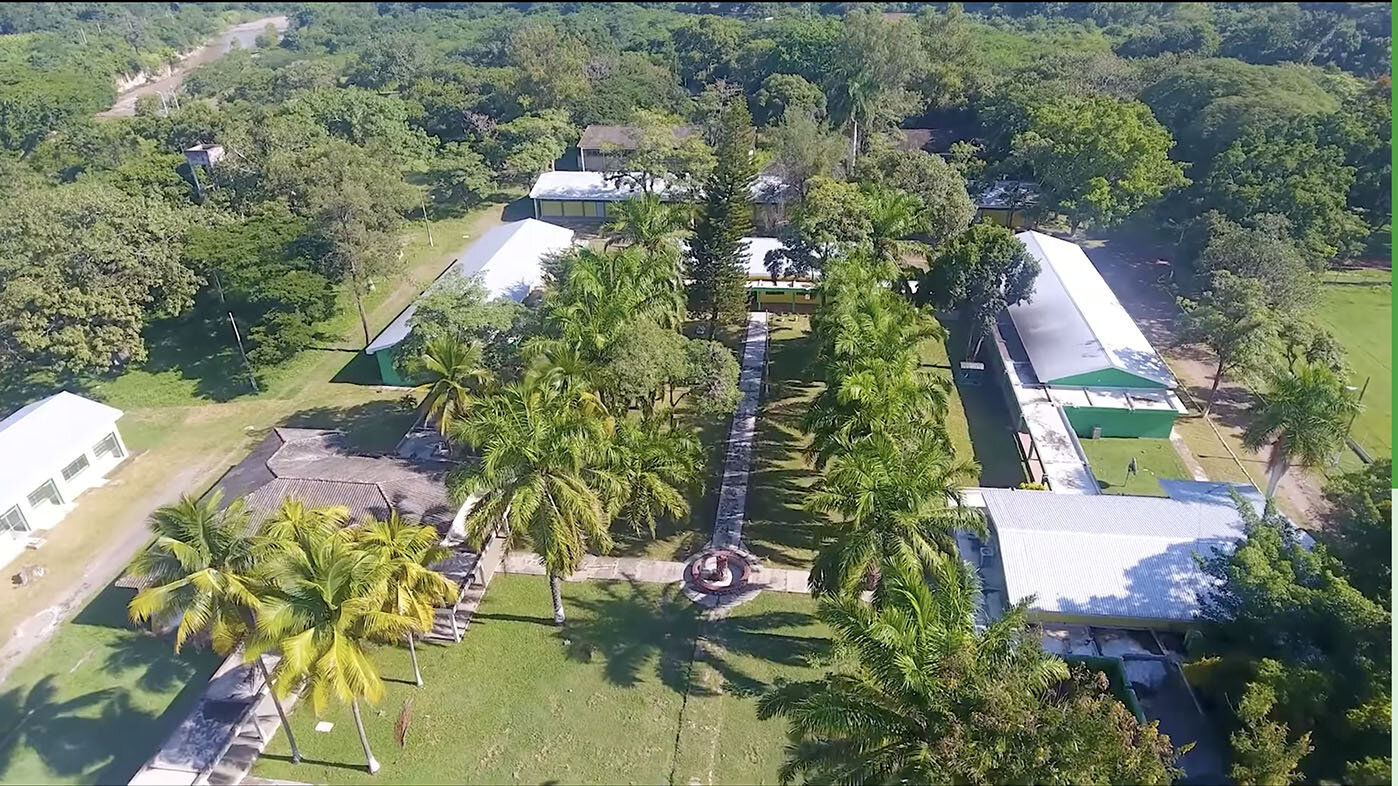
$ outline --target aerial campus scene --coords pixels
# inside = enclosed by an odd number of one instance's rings
[[[1392,14],[1386,3],[97,3],[0,4],[0,675],[0,784],[1168,784],[1391,784]]]

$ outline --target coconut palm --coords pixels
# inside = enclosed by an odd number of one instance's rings
[[[415,636],[430,631],[435,620],[435,608],[454,601],[457,589],[451,581],[431,567],[446,558],[450,552],[440,544],[441,537],[435,528],[407,521],[395,509],[386,520],[371,519],[354,528],[344,530],[359,548],[391,566],[383,610],[414,619],[416,625],[405,634],[417,686],[423,685],[415,648]]]
[[[855,594],[870,582],[876,583],[883,565],[905,551],[930,561],[937,553],[956,554],[954,532],[963,529],[983,533],[986,525],[975,511],[959,506],[959,489],[976,478],[979,470],[973,462],[956,460],[944,432],[938,427],[908,428],[895,433],[877,432],[853,444],[846,443],[829,462],[824,479],[806,503],[809,510],[832,517],[826,528],[826,542],[816,557],[809,579],[812,592],[818,595]]]
[[[1268,499],[1272,497],[1279,482],[1292,465],[1315,467],[1323,465],[1344,446],[1349,420],[1360,408],[1352,393],[1332,370],[1323,366],[1302,365],[1295,371],[1286,370],[1273,375],[1267,392],[1261,395],[1252,421],[1244,432],[1244,444],[1255,451],[1270,445]]]
[[[924,224],[922,216],[923,206],[919,198],[904,191],[893,189],[883,189],[872,192],[869,196],[870,226],[870,247],[876,259],[899,263],[903,253],[908,244],[904,239],[921,231]]]
[[[453,337],[445,336],[429,340],[420,359],[428,375],[427,381],[417,386],[415,391],[424,394],[423,408],[428,417],[435,418],[439,430],[444,436],[450,429],[452,422],[470,407],[471,403],[490,383],[492,376],[483,366],[481,348],[478,343],[461,341]]]
[[[618,424],[613,455],[613,471],[623,490],[615,519],[636,533],[647,532],[654,537],[658,519],[667,517],[675,521],[689,514],[689,506],[684,492],[698,482],[702,465],[702,452],[692,432],[666,430],[663,418],[651,417],[640,421],[624,420]]]
[[[1084,691],[1070,683],[1066,663],[1044,652],[1026,623],[1026,603],[1021,603],[980,631],[975,621],[980,589],[972,569],[960,561],[940,556],[924,563],[907,553],[891,563],[872,605],[852,596],[825,599],[818,616],[830,627],[838,647],[849,654],[839,670],[820,679],[778,685],[758,701],[759,718],[784,717],[790,723],[790,740],[779,776],[784,784],[799,778],[808,783],[1169,782],[1174,751],[1151,727],[1138,728],[1123,706],[1094,686],[1092,701],[1076,701]],[[1079,738],[1061,731],[1089,725],[1096,734]],[[1100,734],[1103,725],[1126,732]]]
[[[289,497],[283,500],[276,511],[267,518],[253,540],[254,554],[261,561],[292,549],[301,548],[342,531],[349,520],[350,510],[345,506],[329,506],[314,508],[295,498]]]
[[[138,623],[178,616],[174,647],[178,653],[191,635],[207,634],[215,651],[224,656],[236,649],[247,637],[260,604],[256,582],[252,575],[256,560],[247,511],[240,498],[222,506],[222,492],[216,489],[202,501],[186,495],[179,502],[158,508],[149,520],[157,539],[133,561],[130,571],[148,584],[128,605],[129,618]],[[294,762],[300,762],[300,753],[274,686],[270,692],[288,738]],[[260,656],[254,660],[270,688],[273,680]]]
[[[394,567],[374,554],[359,548],[347,537],[328,537],[285,551],[261,565],[259,571],[267,587],[255,627],[245,646],[249,657],[258,657],[265,652],[278,649],[282,657],[273,671],[274,689],[284,695],[292,683],[305,680],[313,711],[320,715],[332,697],[350,705],[370,774],[380,769],[367,741],[359,706],[361,698],[375,704],[385,694],[382,680],[363,644],[368,640],[400,639],[417,625],[417,619],[385,609],[386,590]]]
[[[529,545],[540,555],[549,579],[556,625],[565,622],[560,581],[578,569],[589,548],[604,552],[612,546],[607,512],[616,498],[617,485],[607,470],[608,448],[615,426],[594,394],[551,383],[547,374],[531,368],[523,380],[479,402],[468,416],[454,425],[449,438],[478,450],[480,458],[451,472],[447,487],[456,502],[478,498],[465,520],[468,538],[477,544],[508,523],[512,536]]]

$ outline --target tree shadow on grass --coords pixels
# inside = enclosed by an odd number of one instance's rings
[[[174,372],[184,378],[196,381],[195,391],[198,396],[221,403],[252,394],[245,367],[225,312],[197,308],[182,316],[148,325],[144,336],[149,358],[138,368],[151,373]]]
[[[783,632],[811,625],[817,621],[813,615],[801,612],[775,611],[752,615],[737,614],[719,621],[711,638],[720,646],[706,655],[706,662],[723,677],[723,694],[751,697],[761,695],[771,687],[771,683],[746,672],[739,661],[755,659],[782,667],[811,668],[830,660],[831,644],[828,638]],[[690,690],[703,690],[696,685]]]
[[[564,643],[568,658],[586,664],[602,659],[605,678],[611,683],[623,687],[633,687],[643,680],[643,673],[652,669],[662,684],[678,692],[687,690],[690,661],[698,628],[697,608],[680,593],[677,584],[665,587],[658,603],[651,591],[654,586],[634,581],[594,582],[602,596],[575,599],[565,598],[565,607],[571,614],[557,636]]]
[[[282,425],[297,428],[334,429],[344,433],[343,447],[352,452],[371,454],[391,453],[416,420],[417,411],[404,407],[399,400],[377,400],[346,407],[318,407],[300,411],[290,416]]]
[[[124,783],[134,775],[168,732],[188,713],[204,690],[205,680],[192,677],[158,716],[134,705],[131,690],[124,686],[107,687],[66,699],[60,698],[60,681],[67,675],[49,674],[31,686],[18,686],[0,696],[0,781],[14,782],[9,772],[17,765],[23,767],[31,754],[46,771],[44,775],[73,778],[89,783]]]
[[[106,587],[74,616],[70,624],[132,630],[133,626],[128,619],[127,606],[136,594],[135,590],[118,587],[113,583]]]

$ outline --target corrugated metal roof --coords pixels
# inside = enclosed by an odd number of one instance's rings
[[[542,285],[542,260],[550,254],[565,250],[571,246],[575,232],[566,228],[531,218],[498,226],[486,232],[461,255],[425,292],[429,292],[444,280],[454,276],[480,276],[490,298],[504,298],[519,302],[533,289]],[[370,343],[364,352],[371,354],[395,345],[407,337],[416,305],[414,301]]]
[[[1082,374],[1114,369],[1173,388],[1176,384],[1171,373],[1080,247],[1073,243],[1030,230],[1015,235],[1042,267],[1030,301],[1010,306],[1008,311],[1039,380],[1048,383]]]
[[[66,391],[62,391],[29,404],[0,421],[0,505],[6,506],[28,494],[42,481],[55,475],[65,466],[94,445],[88,441],[110,432],[123,413],[118,409]]]
[[[605,173],[593,171],[552,171],[541,174],[532,187],[529,195],[531,199],[591,201],[613,202],[625,200],[639,193],[639,189],[628,184],[620,185],[608,180]],[[778,176],[765,174],[757,176],[752,189],[754,203],[774,203],[784,201],[788,195],[788,188]],[[678,197],[664,181],[657,181],[652,188],[663,200]]]
[[[1194,554],[1207,555],[1231,546],[1243,533],[1241,518],[1231,502],[1205,498],[1195,501],[1129,496],[1087,496],[1001,489],[983,489],[981,493],[1000,546],[1007,593],[1012,601],[1035,595],[1034,610],[1058,614],[1170,621],[1189,620],[1196,614],[1200,597],[1209,591],[1211,580],[1195,565]]]

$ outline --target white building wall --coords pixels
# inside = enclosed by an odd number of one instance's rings
[[[28,499],[28,494],[42,486],[42,481],[34,483],[32,488],[13,499],[0,500],[0,516],[17,504],[31,531],[48,530],[58,523],[72,510],[78,497],[86,490],[103,485],[111,470],[129,457],[129,452],[116,424],[112,423],[108,426],[88,432],[85,437],[75,440],[65,459],[56,466],[48,468],[48,479],[52,481],[62,501],[61,505],[42,503],[36,508]],[[98,458],[95,451],[97,444],[110,434],[115,434],[120,456],[106,455]],[[88,458],[89,466],[70,480],[63,479],[63,469],[81,456]],[[9,535],[23,540],[25,535]],[[0,533],[0,537],[5,537],[7,533]]]

